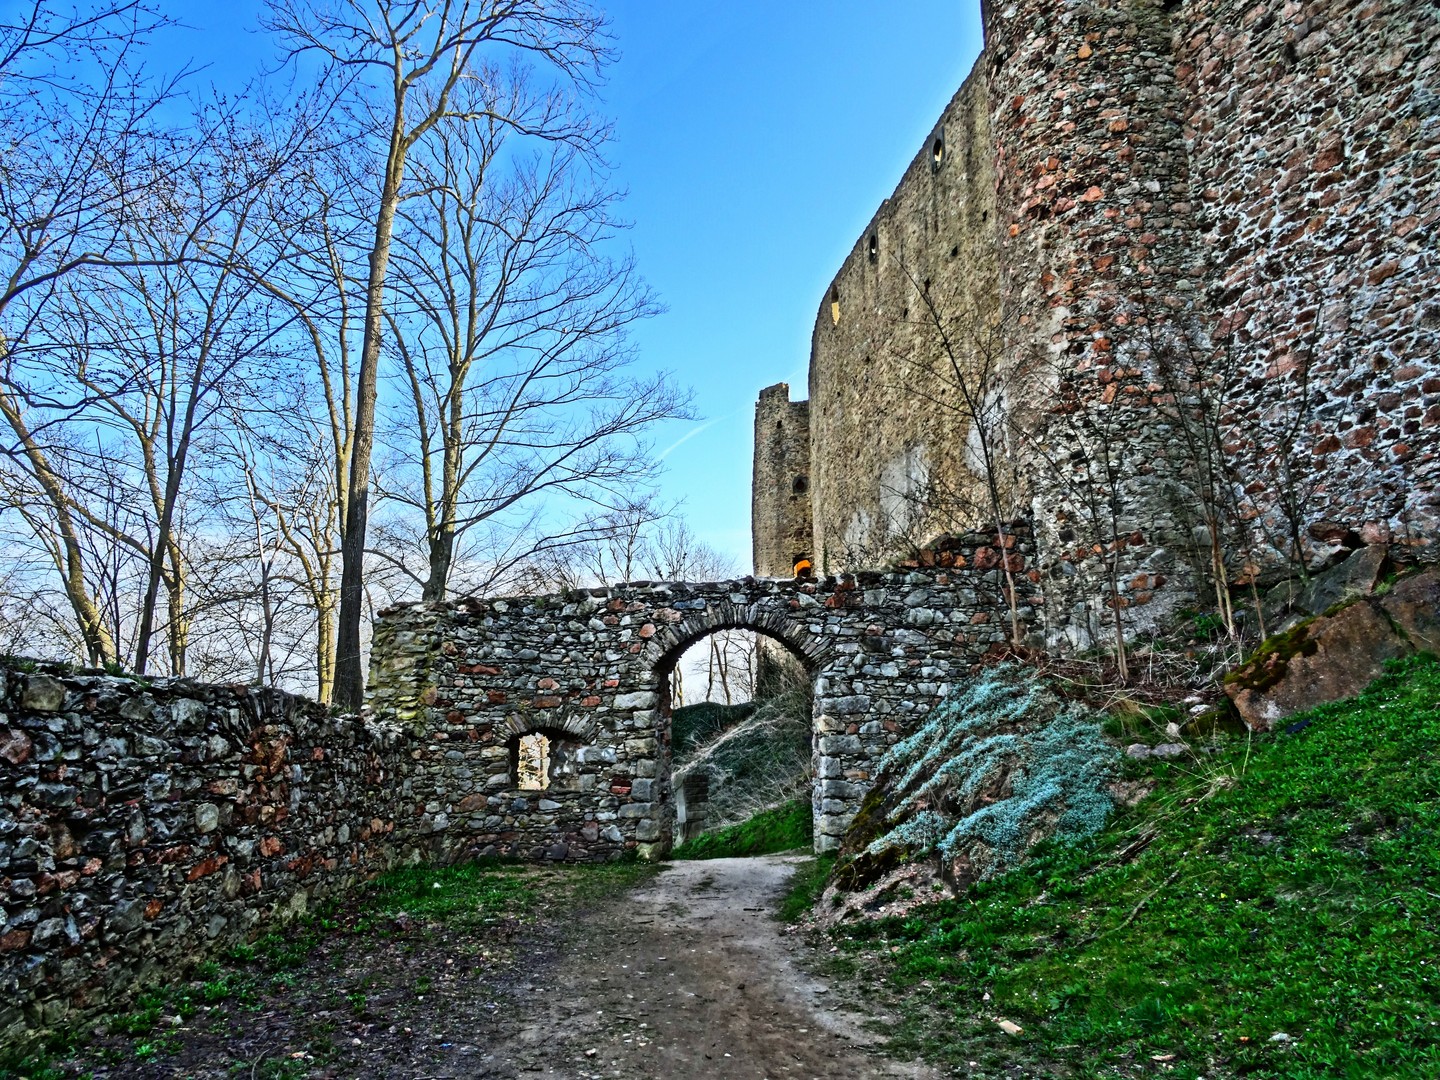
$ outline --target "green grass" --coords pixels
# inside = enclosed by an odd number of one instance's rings
[[[1332,1078],[1440,1076],[1440,660],[1423,656],[1396,666],[1358,699],[1315,709],[1301,731],[1237,742],[1223,753],[1182,765],[1151,764],[1158,790],[1094,840],[1072,849],[1042,851],[1026,866],[952,900],[912,912],[908,917],[840,930],[844,969],[887,983],[903,1016],[894,1044],[958,1067],[1031,1061],[1026,1075],[1143,1075],[1168,1054],[1167,1074],[1175,1077]],[[1022,1025],[1026,1031],[1015,1039],[998,1032],[997,1017]]]
[[[367,889],[367,908],[375,915],[392,918],[402,912],[414,918],[456,926],[471,925],[508,917],[519,917],[531,911],[536,899],[535,890],[513,866],[490,859],[450,866],[401,868],[381,875]]]
[[[811,807],[807,801],[794,800],[763,811],[744,822],[710,833],[704,833],[675,849],[673,857],[677,859],[702,859],[757,856],[808,847],[812,844],[813,826]]]
[[[799,866],[790,881],[788,891],[782,899],[776,914],[783,922],[796,922],[813,908],[825,888],[836,857],[832,854],[814,857]]]

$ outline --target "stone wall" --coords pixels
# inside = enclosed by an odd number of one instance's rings
[[[1407,0],[1015,0],[985,6],[986,50],[895,191],[866,228],[818,305],[810,359],[812,512],[815,552],[826,571],[883,564],[943,532],[985,520],[973,412],[943,360],[998,370],[978,404],[999,418],[1004,512],[1030,514],[1047,580],[1051,646],[1087,646],[1117,594],[1129,630],[1147,630],[1209,593],[1212,530],[1205,509],[1226,505],[1222,548],[1231,582],[1302,558],[1316,567],[1358,543],[1398,543],[1422,558],[1440,531],[1440,255],[1440,19]],[[1188,445],[1192,426],[1221,432],[1219,453]],[[769,525],[757,518],[757,550]]]
[[[1206,302],[1216,314],[1221,338],[1234,352],[1240,432],[1251,433],[1237,451],[1264,489],[1256,492],[1272,536],[1285,534],[1274,447],[1293,425],[1307,527],[1307,543],[1352,528],[1368,542],[1429,543],[1440,531],[1440,216],[1440,18],[1433,5],[1402,0],[1312,0],[1259,4],[1237,0],[1188,0],[1176,35],[1177,77],[1183,92],[1198,245],[1204,260]]]
[[[376,710],[395,714],[411,727],[429,767],[415,778],[413,799],[425,808],[421,826],[437,856],[455,858],[492,854],[573,861],[608,859],[633,851],[650,858],[665,853],[672,839],[676,800],[671,786],[668,673],[688,645],[721,628],[746,628],[775,640],[801,660],[814,679],[814,805],[817,850],[833,849],[869,789],[874,760],[939,700],[953,681],[964,677],[1009,640],[1000,560],[1007,559],[1019,585],[1021,634],[1033,634],[1040,623],[1028,530],[1015,525],[1002,551],[988,534],[959,538],[939,556],[939,565],[907,573],[869,573],[810,582],[751,578],[708,584],[639,582],[554,596],[401,605],[381,613],[374,637],[371,695]],[[520,789],[514,759],[516,740],[540,732],[564,748],[563,767],[552,766],[551,786],[542,791]]]
[[[975,523],[979,479],[966,456],[966,420],[952,393],[950,359],[926,298],[946,313],[953,345],[961,363],[970,364],[987,351],[998,352],[995,330],[998,308],[994,178],[986,79],[978,72],[956,93],[897,187],[856,241],[816,313],[809,375],[814,542],[817,567],[828,572],[877,565],[898,536],[916,543],[947,529],[964,531]]]
[[[409,789],[415,768],[410,737],[389,724],[329,717],[322,706],[280,692],[200,685],[181,680],[139,681],[42,669],[25,673],[12,668],[0,669],[0,894],[5,919],[0,935],[0,1045],[32,1029],[54,1026],[72,1010],[98,1008],[139,984],[166,978],[207,952],[303,910],[316,899],[418,854]]]

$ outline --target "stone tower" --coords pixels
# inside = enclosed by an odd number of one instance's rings
[[[752,490],[752,528],[754,571],[757,576],[792,577],[797,563],[812,556],[813,532],[810,493],[810,429],[808,401],[790,402],[788,384],[780,383],[764,389],[757,400],[755,419],[755,444]]]
[[[1173,589],[1187,569],[1172,554],[1183,547],[1173,504],[1178,478],[1167,475],[1166,416],[1155,402],[1160,380],[1155,361],[1163,333],[1189,342],[1203,332],[1183,110],[1176,85],[1172,5],[1160,0],[1092,0],[1077,4],[1020,0],[986,10],[986,33],[997,194],[1001,302],[1006,356],[1033,374],[1033,394],[1053,386],[1066,405],[1032,418],[1023,448],[1088,463],[1063,473],[1029,464],[1029,487],[1040,547],[1057,555],[1069,549],[1068,574],[1056,574],[1050,590],[1065,611],[1088,599],[1092,612],[1071,634],[1071,645],[1084,646],[1104,619],[1106,560],[1078,552],[1076,539],[1111,550],[1122,535],[1142,541],[1114,556],[1119,581],[1168,579],[1178,603],[1188,591]],[[1120,598],[1132,626],[1167,613],[1166,603],[1140,612],[1156,596],[1142,586],[1137,607]],[[1098,490],[1116,503],[1116,519],[1107,522],[1087,501]],[[1113,462],[1111,473],[1088,462]],[[1084,472],[1086,484],[1073,483],[1075,472]],[[1049,644],[1061,644],[1058,625]],[[1126,482],[1143,471],[1144,483]]]

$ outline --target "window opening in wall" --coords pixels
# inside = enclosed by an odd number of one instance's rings
[[[958,245],[954,245],[951,250],[950,255],[953,258],[958,257],[959,253],[959,249]]]
[[[510,773],[513,788],[524,791],[560,791],[581,789],[584,769],[584,742],[564,730],[532,731],[509,739]]]
[[[838,286],[832,286],[830,297],[830,303],[832,322],[838,325],[840,318],[840,298],[838,290]]]
[[[799,475],[794,478],[792,485],[792,493],[798,495],[805,494],[808,490],[808,478],[804,475]]]
[[[547,790],[550,784],[550,741],[545,735],[536,733],[518,737],[515,767],[516,787],[520,790]]]
[[[934,138],[931,149],[931,158],[932,170],[937,170],[943,162],[945,155],[945,144],[943,132]]]
[[[869,237],[868,244],[868,257],[870,262],[874,263],[878,262],[878,253],[879,249],[878,234],[872,232]]]

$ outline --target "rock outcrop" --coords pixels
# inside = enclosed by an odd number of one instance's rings
[[[1388,592],[1375,592],[1385,557],[1384,548],[1361,549],[1325,576],[1316,578],[1301,595],[1313,606],[1329,601],[1324,613],[1308,617],[1263,642],[1249,660],[1225,679],[1225,689],[1243,720],[1252,730],[1263,731],[1306,709],[1358,694],[1384,671],[1385,662],[1421,651],[1440,652],[1440,571],[1429,569],[1401,579]]]

